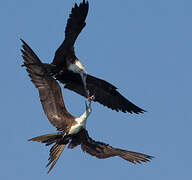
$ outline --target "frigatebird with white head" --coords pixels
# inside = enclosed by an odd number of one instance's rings
[[[87,153],[98,158],[107,158],[115,156],[118,156],[132,163],[137,163],[146,162],[150,160],[153,156],[146,155],[141,153],[133,152],[111,147],[107,144],[100,142],[95,141],[90,138],[86,129],[86,121],[92,110],[91,107],[91,100],[88,105],[86,102],[86,109],[84,113],[80,117],[76,117],[70,114],[67,110],[64,103],[60,86],[54,78],[46,75],[47,73],[46,68],[41,65],[41,61],[35,54],[29,46],[23,41],[22,56],[24,60],[24,64],[31,80],[39,92],[40,100],[44,111],[48,119],[52,125],[56,127],[59,132],[54,134],[49,134],[36,137],[29,140],[34,141],[45,143],[47,146],[53,144],[52,148],[50,150],[50,154],[49,161],[46,167],[51,166],[48,172],[53,168],[67,144],[69,149],[71,149],[79,145],[81,145],[82,150]]]
[[[89,98],[90,97],[95,96],[94,101],[98,102],[109,108],[113,110],[132,113],[142,113],[145,111],[134,104],[128,100],[118,92],[116,87],[106,81],[87,74],[83,65],[80,60],[76,57],[74,49],[74,45],[77,38],[80,33],[87,23],[85,21],[88,13],[89,5],[88,1],[83,0],[83,2],[79,5],[75,4],[68,19],[65,31],[65,39],[57,50],[55,54],[54,58],[51,64],[41,64],[46,68],[50,75],[54,76],[58,80],[66,85],[64,87],[77,93],[81,95]]]

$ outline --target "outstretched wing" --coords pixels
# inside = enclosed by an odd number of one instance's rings
[[[125,113],[127,112],[131,113],[135,113],[137,114],[145,112],[146,111],[142,109],[135,105],[124,97],[118,92],[116,87],[104,80],[95,77],[90,75],[87,75],[86,82],[86,87],[91,95],[94,95],[95,97],[94,101],[98,102],[109,108],[113,109],[111,110],[121,111]],[[75,73],[71,73],[70,71],[67,71],[62,74],[58,74],[56,77],[60,82],[65,84],[65,86],[64,87],[86,97],[86,96],[80,75]]]
[[[86,24],[85,20],[87,16],[89,7],[88,1],[86,2],[83,0],[83,2],[78,6],[76,3],[75,5],[72,9],[71,13],[67,22],[66,28],[65,31],[65,40],[57,50],[54,58],[52,64],[59,65],[64,61],[67,56],[74,55],[74,44],[78,36]]]
[[[98,158],[102,159],[111,157],[118,156],[132,163],[140,163],[149,161],[154,157],[145,154],[129,151],[116,148],[114,148],[111,146],[102,142],[99,142],[95,141],[89,137],[88,133],[84,128],[79,134],[80,137],[81,135],[81,147],[83,151],[88,153],[93,156],[95,156]]]
[[[74,8],[72,8],[71,14],[70,14],[65,31],[65,39],[66,43],[67,43],[71,46],[73,46],[78,36],[82,30],[85,26],[86,24],[85,20],[87,16],[89,7],[88,1],[86,2],[83,0],[83,2],[78,6],[79,5],[75,4]]]
[[[31,79],[31,80],[38,90],[42,106],[43,106],[44,111],[48,118],[51,123],[59,130],[65,130],[65,129],[69,124],[73,122],[74,117],[68,112],[67,112],[63,99],[61,89],[59,85],[56,81],[56,80],[51,77],[46,76],[46,69],[39,59],[28,45],[22,40],[21,40],[23,43],[22,56],[24,60],[24,65]]]

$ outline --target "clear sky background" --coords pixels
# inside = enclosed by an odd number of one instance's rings
[[[0,105],[1,119],[0,134],[1,138],[0,159],[0,179],[26,179],[30,180],[39,179],[78,179],[129,179],[133,180],[144,179],[158,180],[167,179],[191,179],[192,166],[191,161],[192,144],[191,139],[192,117],[191,113],[192,103],[192,0],[146,0],[90,1],[90,7],[87,19],[87,25],[79,37],[75,46],[76,54],[84,64],[86,69],[90,74],[108,81],[118,87],[122,94],[137,105],[147,110],[145,114],[135,115],[113,111],[97,103],[93,103],[93,111],[88,120],[87,126],[90,136],[94,139],[108,143],[112,146],[145,153],[156,157],[149,163],[136,166],[117,157],[103,160],[98,159],[82,152],[79,147],[73,150],[65,150],[52,172],[48,175],[45,167],[50,149],[41,144],[33,142],[28,142],[27,139],[43,134],[56,132],[55,128],[49,123],[43,111],[39,100],[38,93],[34,86],[30,81],[25,70],[21,65],[23,61],[20,54],[21,43],[19,38],[23,38],[32,48],[43,62],[52,62],[55,51],[64,39],[64,29],[71,9],[78,0],[65,0],[47,1],[5,0],[0,2],[0,47],[1,71],[0,80],[1,84],[0,91]],[[67,90],[63,90],[64,99],[69,111],[78,117],[85,109],[84,103],[85,99],[74,93]]]

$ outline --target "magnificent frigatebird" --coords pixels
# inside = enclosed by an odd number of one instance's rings
[[[79,6],[77,4],[73,7],[66,26],[65,33],[65,38],[63,42],[56,52],[53,60],[52,64],[42,64],[47,70],[49,74],[53,76],[62,83],[66,84],[64,87],[86,97],[90,97],[95,96],[94,101],[98,102],[109,108],[113,110],[132,113],[136,113],[136,114],[145,112],[144,110],[135,105],[120,94],[115,86],[103,80],[87,74],[83,65],[77,57],[76,57],[74,49],[74,44],[78,36],[86,24],[85,21],[88,11],[89,6],[88,2],[83,1]]]
[[[54,134],[49,134],[33,138],[28,141],[35,141],[44,143],[48,146],[49,145],[54,144],[50,150],[50,154],[49,161],[46,167],[51,166],[48,172],[49,173],[56,163],[65,147],[69,143],[68,148],[71,149],[79,145],[81,145],[82,150],[87,153],[98,158],[107,158],[115,156],[118,156],[132,163],[137,163],[146,162],[150,160],[153,156],[146,155],[141,153],[133,152],[111,147],[107,144],[100,142],[95,141],[90,138],[86,129],[86,121],[92,110],[91,107],[91,100],[88,105],[86,102],[86,110],[79,118],[75,117],[68,112],[65,106],[60,86],[54,78],[46,75],[47,73],[46,68],[41,65],[41,61],[29,47],[24,43],[22,51],[22,56],[24,60],[24,64],[31,80],[37,89],[38,89],[41,102],[44,111],[48,119],[52,125],[56,127],[59,132]]]
[[[86,96],[88,96],[86,88],[86,80],[87,72],[86,72],[84,67],[80,60],[76,57],[74,49],[74,44],[78,36],[82,30],[85,26],[86,25],[85,20],[87,16],[89,7],[89,3],[84,0],[83,1],[78,7],[77,3],[72,10],[68,20],[67,23],[65,31],[65,38],[63,42],[57,50],[56,50],[54,58],[52,62],[52,66],[50,66],[51,70],[53,74],[61,74],[62,72],[69,71],[76,74],[80,75],[81,79],[80,81],[83,83],[83,89],[85,93],[86,91]]]

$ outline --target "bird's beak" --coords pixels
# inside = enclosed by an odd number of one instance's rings
[[[90,100],[87,104],[87,101],[85,101],[86,110],[87,112],[90,108],[91,110],[91,102]],[[88,103],[89,103],[89,104],[88,105]]]
[[[86,111],[88,109],[88,105],[86,101],[85,100]]]
[[[83,83],[83,84],[86,89],[86,81],[87,73],[84,71],[83,71],[79,74],[81,74],[81,76]]]
[[[84,86],[85,93],[86,91],[86,96],[89,97],[89,94],[88,93],[86,84],[87,72],[83,71],[81,71],[80,76],[81,74],[81,78]]]

